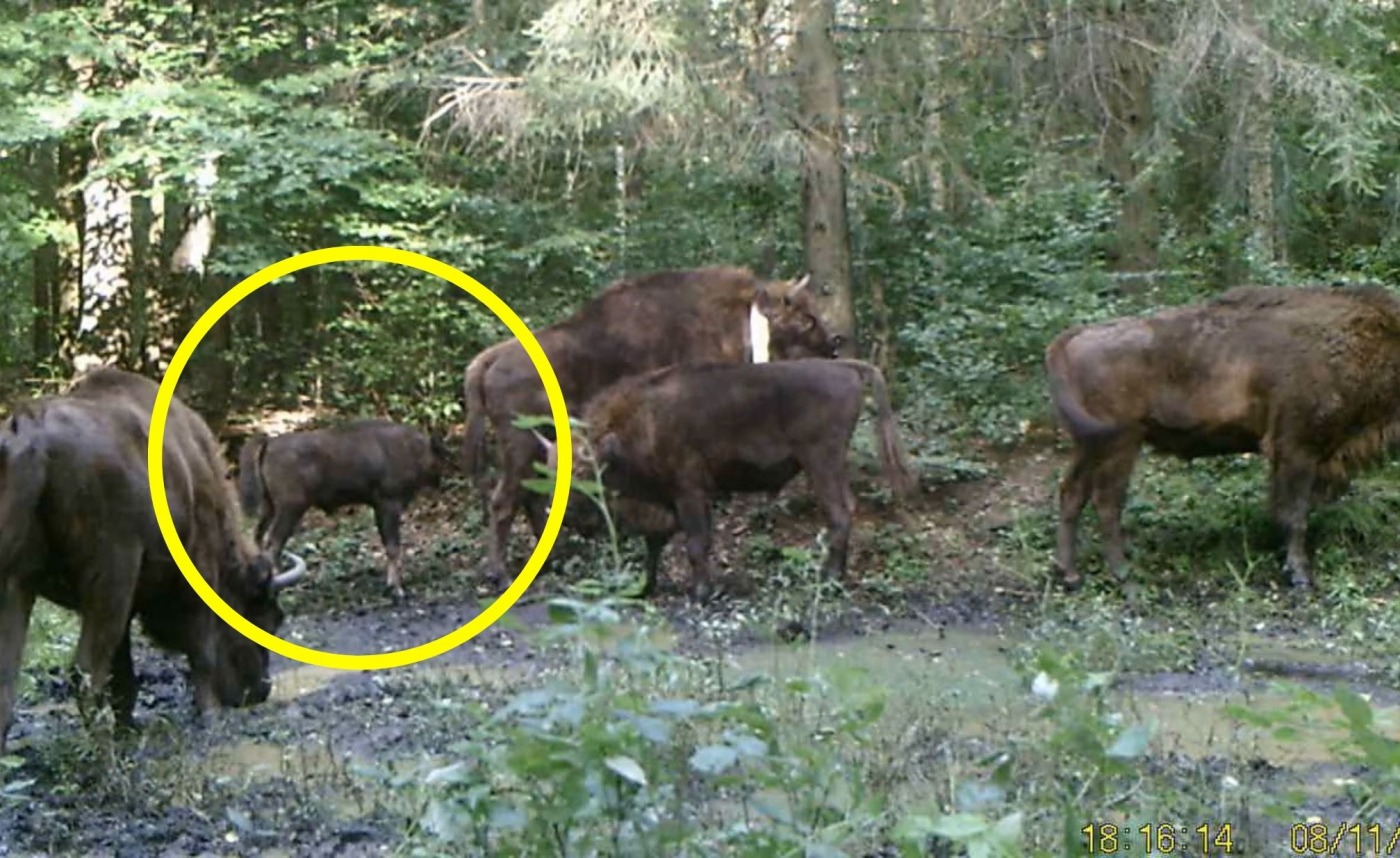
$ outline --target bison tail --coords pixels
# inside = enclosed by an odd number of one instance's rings
[[[259,514],[264,498],[264,489],[261,471],[261,459],[267,443],[267,437],[259,435],[246,441],[241,450],[239,460],[239,493],[244,514],[250,517]]]
[[[877,367],[864,361],[848,360],[843,361],[857,370],[865,383],[870,386],[877,408],[877,428],[878,450],[883,471],[897,497],[904,498],[914,493],[918,487],[918,479],[911,469],[906,451],[898,431],[884,375]]]
[[[484,392],[484,375],[493,362],[486,352],[477,356],[468,366],[464,375],[464,395],[466,410],[466,424],[463,442],[462,461],[465,472],[472,477],[479,477],[484,466],[486,447],[486,410]]]
[[[1104,440],[1117,434],[1120,429],[1112,424],[1101,420],[1090,414],[1083,403],[1078,390],[1072,381],[1063,339],[1057,339],[1046,349],[1045,370],[1054,407],[1071,436],[1078,441]]]

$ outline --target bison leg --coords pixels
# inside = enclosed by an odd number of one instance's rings
[[[646,550],[646,558],[645,562],[646,578],[642,589],[638,595],[642,598],[648,598],[656,592],[661,560],[666,546],[670,540],[670,534],[662,536],[653,534],[645,536]]]
[[[535,510],[532,505],[531,493],[521,483],[533,475],[532,462],[538,458],[539,446],[533,435],[513,429],[509,429],[502,444],[501,477],[491,497],[490,507],[488,575],[493,585],[498,585],[505,580],[509,549],[510,533],[517,511],[524,507],[531,516],[531,525],[535,526]],[[538,509],[542,511],[549,501],[545,496],[539,496]],[[544,516],[538,519],[537,535],[543,530]]]
[[[297,505],[283,505],[277,509],[262,544],[276,568],[280,568],[281,554],[287,542],[296,530],[308,507]]]
[[[1134,439],[1116,443],[1103,457],[1093,476],[1092,484],[1093,499],[1105,545],[1105,563],[1110,572],[1120,580],[1126,578],[1128,570],[1122,521],[1122,514],[1132,473],[1138,453],[1138,444]]]
[[[122,638],[112,660],[111,689],[112,707],[116,722],[119,726],[128,728],[134,725],[134,712],[137,695],[136,681],[132,656],[130,626]]]
[[[1059,486],[1059,521],[1057,545],[1057,562],[1064,584],[1071,588],[1078,586],[1082,579],[1076,567],[1078,528],[1083,509],[1089,499],[1094,469],[1094,460],[1084,449],[1076,446]]]
[[[264,502],[260,507],[258,520],[256,524],[254,534],[255,542],[260,546],[265,544],[265,539],[273,520],[273,514],[270,505]]]
[[[1272,514],[1275,520],[1286,532],[1287,554],[1284,568],[1295,587],[1306,588],[1312,586],[1306,540],[1310,500],[1316,478],[1316,465],[1308,461],[1276,460],[1271,469],[1270,489]]]
[[[4,753],[6,736],[13,719],[19,673],[34,597],[33,593],[21,586],[17,575],[10,574],[0,592],[0,754]]]
[[[128,636],[135,591],[135,578],[138,573],[142,548],[138,545],[105,548],[105,556],[89,574],[89,597],[84,603],[75,666],[79,674],[78,707],[85,720],[89,720],[107,701],[109,681],[124,641]],[[127,654],[129,670],[129,648]]]
[[[404,592],[401,584],[402,572],[402,548],[400,538],[400,526],[403,509],[401,504],[394,502],[385,502],[375,506],[374,510],[377,528],[388,557],[387,586],[400,598]]]
[[[692,576],[692,591],[697,601],[703,602],[708,600],[712,593],[711,547],[713,526],[709,499],[700,493],[686,494],[676,502],[676,508],[679,525],[686,535],[685,547]]]
[[[811,490],[824,506],[827,517],[829,546],[822,573],[826,579],[844,579],[847,567],[852,519],[855,507],[855,500],[850,488],[842,458],[828,458],[809,469],[803,462]]]

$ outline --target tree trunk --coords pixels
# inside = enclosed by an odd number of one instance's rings
[[[64,241],[57,246],[57,281],[52,297],[54,303],[58,356],[61,363],[71,370],[78,347],[77,333],[81,301],[81,236],[78,242]],[[63,142],[59,147],[59,188],[72,187],[81,179],[86,159],[84,150]],[[79,194],[70,192],[59,196],[56,202],[56,210],[60,220],[71,225],[76,233],[82,233],[83,226]]]
[[[132,250],[132,202],[130,189],[114,178],[101,178],[88,184],[82,193],[84,202],[80,302],[76,348],[74,352],[74,369],[79,372],[100,365],[131,367],[133,363],[131,280]]]
[[[59,249],[57,243],[51,240],[32,252],[32,365],[41,365],[55,355],[54,325],[57,317],[55,312],[59,287]],[[58,186],[56,151],[55,145],[46,143],[34,148],[31,158],[32,175],[35,183],[35,194],[39,206],[45,209],[58,210],[57,190]]]
[[[1157,246],[1159,234],[1156,197],[1152,179],[1141,176],[1136,156],[1150,124],[1149,92],[1141,81],[1124,80],[1121,98],[1111,100],[1117,102],[1117,109],[1107,117],[1108,126],[1104,151],[1104,165],[1121,190],[1121,207],[1118,224],[1115,268],[1122,271],[1150,271],[1158,266]]]
[[[826,320],[834,333],[844,337],[843,353],[853,356],[855,327],[850,240],[846,208],[846,181],[843,157],[843,118],[839,58],[830,33],[834,18],[834,0],[801,0],[796,4],[797,28],[795,51],[802,123],[806,133],[803,186],[804,245],[808,268],[815,283],[826,296]]]
[[[1267,69],[1261,60],[1257,59],[1249,67],[1242,107],[1243,113],[1242,129],[1245,149],[1247,192],[1250,228],[1250,265],[1266,267],[1276,263],[1274,185],[1272,162],[1273,147],[1272,88]]]

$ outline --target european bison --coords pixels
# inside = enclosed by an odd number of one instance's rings
[[[1203,304],[1171,309],[1148,316],[1070,327],[1047,347],[1045,365],[1054,406],[1075,447],[1061,484],[1057,562],[1067,586],[1077,586],[1082,579],[1075,566],[1077,522],[1091,494],[1104,532],[1106,564],[1120,577],[1126,570],[1121,514],[1134,464],[1143,443],[1181,459],[1258,452],[1269,462],[1271,513],[1287,533],[1286,569],[1296,587],[1312,585],[1305,535],[1310,504],[1341,493],[1355,469],[1376,458],[1396,435],[1400,410],[1400,300],[1377,287],[1314,288],[1239,287]]]
[[[884,472],[898,497],[905,497],[917,488],[898,434],[883,374],[867,362],[845,359],[805,359],[766,364],[698,364],[674,366],[625,379],[604,390],[586,405],[584,418],[605,486],[621,495],[673,511],[683,532],[696,595],[703,599],[710,590],[711,503],[716,496],[734,493],[777,493],[800,472],[805,472],[812,490],[826,510],[831,543],[823,569],[828,577],[845,575],[854,502],[847,472],[848,447],[860,414],[865,384],[871,387],[877,407],[877,445]],[[580,454],[575,473],[589,479],[594,464]],[[575,495],[570,505],[593,502]]]
[[[609,491],[605,502],[619,540],[626,537],[641,537],[646,543],[645,583],[640,595],[645,598],[654,591],[664,550],[674,535],[680,531],[679,522],[672,508]],[[594,539],[607,536],[607,523],[595,501],[576,498],[571,500],[566,512],[564,526],[585,538]],[[556,468],[556,450],[551,440],[541,436],[540,441],[546,450],[547,467],[552,471]],[[597,476],[589,469],[588,473],[579,475],[579,479],[593,480]]]
[[[13,715],[18,674],[32,606],[39,596],[82,615],[75,665],[87,679],[80,700],[86,712],[109,696],[118,722],[129,725],[137,696],[129,635],[134,615],[158,645],[187,655],[193,676],[195,705],[205,715],[219,704],[232,707],[263,702],[271,692],[267,651],[227,625],[195,593],[171,558],[155,518],[148,482],[147,453],[149,421],[159,387],[149,379],[114,368],[100,368],[81,377],[65,394],[18,404],[0,432],[0,752]],[[215,438],[199,416],[174,397],[164,440],[165,483],[173,522],[190,557],[220,597],[249,621],[274,635],[284,619],[275,594],[302,577],[306,565],[294,557],[294,568],[275,577],[270,559],[257,553],[243,532],[239,510]]]
[[[834,357],[841,339],[830,335],[819,317],[806,277],[794,282],[763,282],[746,269],[716,267],[655,273],[614,283],[568,318],[535,333],[549,358],[571,414],[605,386],[633,374],[679,363],[765,361],[772,358]],[[526,506],[536,538],[543,531],[547,498],[526,491],[520,483],[531,476],[531,465],[543,453],[534,435],[511,425],[516,416],[546,414],[550,411],[539,376],[520,343],[511,338],[481,352],[466,369],[464,383],[467,418],[463,460],[468,473],[479,474],[483,466],[487,418],[495,427],[500,448],[501,475],[489,502],[489,577],[498,585],[504,576],[511,524],[519,507]]]
[[[330,428],[293,432],[274,437],[257,436],[245,443],[239,457],[240,485],[244,513],[257,516],[256,537],[275,561],[307,511],[314,507],[329,513],[344,507],[363,504],[373,507],[378,531],[388,556],[387,585],[396,596],[403,596],[400,526],[402,516],[422,488],[439,486],[443,467],[450,455],[440,440],[412,427],[381,419],[368,419]]]

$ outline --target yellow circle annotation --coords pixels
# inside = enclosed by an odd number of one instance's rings
[[[512,309],[489,289],[456,268],[422,254],[388,247],[347,245],[298,254],[271,265],[238,283],[203,314],[177,349],[160,385],[151,418],[148,451],[148,475],[156,519],[171,554],[193,589],[216,614],[247,638],[292,660],[323,667],[347,670],[377,670],[406,666],[438,656],[470,640],[505,614],[524,594],[543,565],[559,536],[571,481],[572,443],[565,401],[552,365],[535,337]],[[495,601],[464,626],[433,641],[408,649],[376,654],[346,654],[326,652],[294,644],[262,630],[244,618],[214,591],[193,563],[176,532],[165,489],[162,451],[168,413],[180,374],[207,333],[234,306],[266,284],[297,271],[327,262],[377,261],[403,265],[445,279],[472,295],[503,321],[523,346],[542,379],[557,438],[557,472],[550,509],[543,533],[521,573]]]

